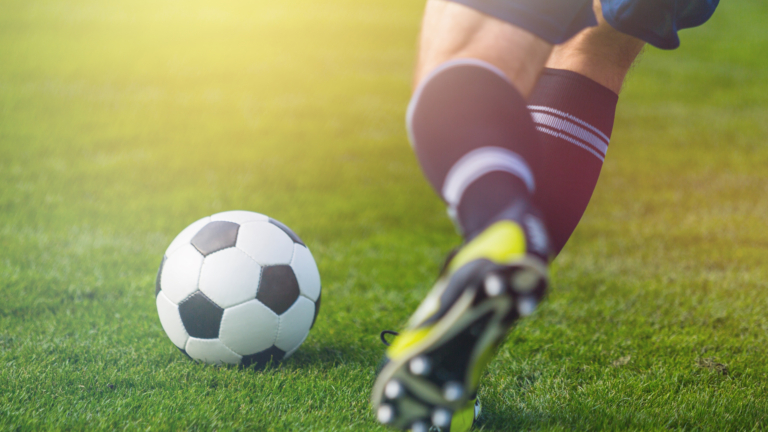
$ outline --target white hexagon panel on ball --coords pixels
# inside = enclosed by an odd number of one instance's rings
[[[228,248],[207,256],[204,261],[200,274],[199,289],[220,306],[224,308],[235,306],[255,298],[261,275],[262,269],[260,265],[240,250],[236,248]]]
[[[256,222],[243,224],[238,235],[237,248],[242,250],[257,262],[262,265],[283,264],[288,264],[293,254],[293,241],[282,229],[268,222]]]

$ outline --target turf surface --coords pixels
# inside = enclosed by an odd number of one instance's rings
[[[407,143],[403,127],[421,3],[403,0],[253,1],[1,1],[0,12],[0,429],[289,430],[379,430],[368,409],[369,390],[382,349],[377,332],[401,325],[428,289],[443,256],[458,241],[440,203],[423,180]],[[724,2],[709,25],[683,33],[683,47],[674,53],[650,49],[630,77],[621,101],[612,145],[596,194],[578,230],[554,266],[554,286],[547,304],[514,331],[486,375],[481,394],[484,405],[482,430],[587,430],[610,429],[757,430],[768,428],[768,285],[768,176],[768,35],[763,28],[768,4],[759,0]],[[255,210],[283,221],[300,234],[315,254],[323,280],[323,309],[309,339],[291,359],[265,373],[191,363],[174,348],[161,329],[154,305],[154,276],[165,247],[184,226],[204,215],[231,209]]]

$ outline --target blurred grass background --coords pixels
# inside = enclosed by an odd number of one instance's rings
[[[382,349],[377,332],[401,325],[428,289],[445,252],[458,242],[441,204],[423,180],[405,138],[403,123],[422,2],[404,1],[154,1],[0,1],[0,429],[321,430],[378,430],[368,410],[369,390]],[[551,297],[535,316],[519,325],[484,378],[482,430],[588,430],[611,429],[760,430],[767,427],[768,197],[768,34],[763,30],[768,4],[757,0],[724,2],[708,25],[682,33],[683,47],[673,53],[649,49],[629,78],[620,103],[611,148],[594,199],[575,235],[555,264]],[[290,225],[312,248],[324,281],[323,309],[313,332],[298,353],[279,367],[262,373],[193,364],[177,352],[163,332],[154,307],[154,276],[165,247],[183,227],[202,216],[231,208],[263,212]]]

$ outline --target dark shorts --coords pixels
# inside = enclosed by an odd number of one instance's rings
[[[641,39],[659,48],[668,49],[677,48],[680,43],[677,32],[682,29],[701,25],[711,17],[720,0],[601,0],[604,16],[607,22],[618,31]],[[553,44],[558,44],[566,41],[583,29],[597,24],[592,7],[592,0],[450,0],[467,6],[510,23],[526,30]]]

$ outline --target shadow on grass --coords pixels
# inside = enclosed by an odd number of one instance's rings
[[[328,370],[343,367],[365,370],[365,369],[376,370],[384,350],[371,347],[363,347],[353,344],[347,345],[333,344],[313,345],[303,346],[295,353],[282,361],[271,359],[251,364],[247,366],[234,366],[244,370],[259,372],[272,369],[291,371]]]
[[[297,352],[287,359],[282,362],[284,367],[294,369],[299,369],[312,367],[321,368],[333,368],[341,366],[351,366],[361,368],[376,367],[384,350],[370,347],[363,347],[356,344],[344,345],[334,344],[330,345],[324,344],[322,346],[316,345],[312,345],[300,348]]]

